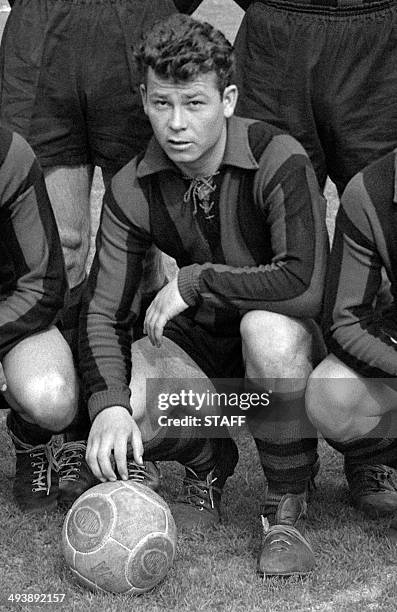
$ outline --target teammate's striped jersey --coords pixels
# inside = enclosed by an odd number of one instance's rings
[[[219,174],[214,177],[214,200],[193,197],[195,186],[185,179],[153,138],[143,158],[134,159],[114,177],[111,189],[105,194],[103,215],[97,241],[97,253],[90,276],[88,301],[81,323],[81,367],[89,396],[91,415],[110,405],[129,406],[131,306],[141,277],[142,260],[148,247],[153,243],[176,260],[179,267],[178,284],[181,295],[190,308],[183,313],[215,335],[226,336],[238,335],[240,319],[245,312],[256,309],[268,310],[296,317],[316,317],[320,311],[328,245],[325,223],[325,201],[320,193],[312,166],[302,147],[291,137],[262,122],[234,117],[228,121],[226,149]]]
[[[202,2],[202,0],[173,0],[176,7],[180,12],[187,13],[191,14]],[[11,7],[16,3],[16,0],[8,0]],[[93,2],[98,2],[98,0],[93,0]],[[135,0],[131,0],[132,2]]]
[[[346,364],[362,375],[368,377],[397,377],[397,310],[396,306],[397,286],[397,198],[396,153],[392,152],[373,163],[355,176],[346,187],[337,216],[335,234],[327,278],[324,305],[324,332],[329,349]],[[375,307],[378,291],[381,285],[381,271],[383,265],[391,282],[392,303],[380,314]],[[388,384],[395,386],[391,379]]]
[[[307,7],[314,6],[319,10],[322,8],[325,12],[328,7],[332,10],[340,9],[341,13],[347,15],[349,11],[358,13],[370,5],[378,5],[384,7],[392,5],[394,0],[235,0],[238,5],[245,11],[248,7],[255,2],[262,2],[268,6],[283,7],[283,5],[287,5],[291,8],[297,5],[303,11],[308,10]]]
[[[41,169],[29,145],[18,135],[0,127],[0,359],[22,339],[51,325],[56,319],[58,312],[63,306],[67,283],[61,246],[53,214],[46,190]]]

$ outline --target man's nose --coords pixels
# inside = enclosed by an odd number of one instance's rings
[[[175,131],[179,131],[186,128],[186,115],[182,106],[176,106],[172,109],[171,116],[169,122],[170,128]]]

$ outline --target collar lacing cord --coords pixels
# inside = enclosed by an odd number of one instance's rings
[[[49,495],[51,486],[51,473],[52,469],[58,472],[58,465],[54,457],[52,447],[50,443],[43,445],[39,445],[34,448],[28,453],[32,460],[31,463],[33,469],[33,473],[35,476],[32,480],[32,491],[35,492],[46,491],[46,494]]]
[[[210,197],[216,189],[216,186],[214,178],[220,172],[218,172],[213,175],[206,177],[183,177],[185,180],[190,180],[190,184],[184,195],[183,199],[185,203],[193,202],[193,215],[197,215],[198,206],[203,210],[205,219],[207,220],[211,219],[215,216],[212,210],[214,206],[214,200]]]
[[[61,472],[60,477],[70,481],[76,481],[79,477],[80,467],[85,454],[86,448],[84,443],[76,441],[77,442],[68,442],[61,447],[57,454],[57,459],[59,455],[59,471]]]
[[[184,478],[184,484],[186,488],[186,492],[184,496],[186,502],[191,504],[204,506],[205,502],[203,495],[208,495],[212,510],[214,509],[213,484],[217,481],[217,477],[212,478],[212,472],[209,473],[205,481],[200,481],[196,480],[197,476],[191,468],[187,467],[185,468],[193,473],[195,478]]]

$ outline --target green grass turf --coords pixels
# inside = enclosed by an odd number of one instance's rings
[[[316,571],[306,579],[274,580],[263,581],[256,573],[256,559],[260,546],[260,522],[258,518],[264,492],[263,480],[254,446],[246,431],[234,431],[240,450],[240,460],[236,473],[227,484],[224,496],[224,521],[221,527],[209,533],[179,538],[175,563],[165,580],[151,592],[137,598],[94,594],[77,585],[62,558],[60,536],[64,515],[60,512],[44,517],[27,517],[17,510],[12,500],[12,482],[14,459],[10,443],[4,429],[5,413],[0,414],[0,612],[8,610],[44,610],[117,612],[198,611],[333,612],[381,610],[387,612],[396,610],[397,548],[392,546],[385,536],[388,520],[368,520],[349,506],[340,457],[323,442],[319,446],[323,466],[318,477],[318,488],[310,505],[306,531],[318,558]],[[233,40],[242,12],[230,1],[206,0],[197,15],[223,28],[226,34]],[[7,600],[11,593],[66,593],[63,604],[13,604]],[[174,464],[166,464],[162,494],[170,501],[178,488],[182,471]],[[328,205],[328,224],[331,234],[338,201],[333,186],[329,183],[326,190]],[[98,215],[102,193],[102,184],[98,172],[94,181],[93,199],[94,220]]]

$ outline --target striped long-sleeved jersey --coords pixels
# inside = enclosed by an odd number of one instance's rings
[[[0,359],[22,339],[38,331],[45,329],[55,321],[58,311],[62,308],[67,287],[63,256],[55,221],[47,193],[41,169],[30,147],[19,135],[0,127]]]
[[[268,310],[296,317],[316,317],[320,312],[328,246],[325,224],[325,201],[320,193],[312,166],[302,147],[291,137],[262,122],[234,117],[228,121],[226,147],[219,174],[214,178],[218,186],[213,221],[204,220],[202,210],[186,195],[191,191],[189,183],[153,139],[143,157],[134,159],[114,177],[111,188],[105,195],[101,224],[97,239],[97,251],[90,276],[86,307],[83,311],[81,325],[81,367],[88,394],[91,418],[108,406],[121,405],[129,409],[131,305],[141,277],[142,259],[152,242],[176,260],[179,267],[178,284],[181,295],[190,308],[183,313],[216,335],[235,335],[243,313],[255,309]]]
[[[174,0],[174,3],[176,7],[180,12],[185,13],[191,14],[202,2],[202,0]],[[16,0],[9,0],[9,3],[11,7],[16,3]]]
[[[397,376],[397,310],[396,306],[397,288],[397,152],[392,152],[373,163],[355,176],[346,187],[337,216],[335,234],[327,278],[324,305],[324,332],[329,349],[346,364],[365,377],[383,377],[388,384],[396,386],[392,378]],[[381,271],[383,265],[391,282],[392,304],[380,315],[375,306],[378,291],[381,285]]]

